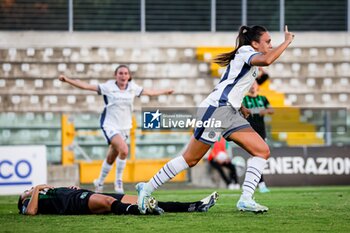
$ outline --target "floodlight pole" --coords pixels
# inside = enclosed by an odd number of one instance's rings
[[[348,0],[347,3],[347,31],[350,32],[350,0]]]
[[[141,27],[141,31],[142,33],[146,32],[146,5],[145,7],[146,3],[146,0],[141,0],[140,3],[141,7],[140,5],[141,12],[140,10]]]
[[[285,21],[285,0],[280,0],[280,31],[282,32],[284,31]]]
[[[69,0],[68,3],[68,24],[70,34],[72,31],[73,33],[73,0]]]
[[[215,32],[216,30],[216,0],[211,0],[211,32]]]
[[[241,20],[242,25],[247,25],[247,0],[242,0],[242,22]]]

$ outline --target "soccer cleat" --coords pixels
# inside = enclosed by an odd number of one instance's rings
[[[95,179],[93,182],[95,188],[95,192],[98,193],[102,193],[103,191],[103,184],[100,184],[98,181],[98,179]]]
[[[241,197],[237,203],[236,207],[237,207],[238,210],[243,211],[248,211],[257,213],[261,213],[266,212],[268,211],[268,207],[261,205],[257,203],[251,198],[245,198],[241,196]]]
[[[138,193],[138,201],[137,199],[138,208],[141,214],[146,214],[147,209],[149,204],[150,194],[144,189],[146,184],[147,183],[141,182],[135,186],[135,187]]]
[[[124,194],[123,184],[122,180],[117,180],[115,184],[114,189],[117,194]]]
[[[215,205],[215,204],[218,199],[219,195],[216,191],[214,192],[205,198],[201,200],[202,204],[199,206],[198,206],[196,210],[199,212],[207,212],[209,209],[210,208]]]
[[[151,195],[148,199],[148,202],[147,207],[148,205],[146,212],[147,214],[158,215],[162,215],[164,212],[164,210],[158,206],[158,201],[152,196]]]

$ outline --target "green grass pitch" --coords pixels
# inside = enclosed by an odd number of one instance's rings
[[[75,216],[47,216],[43,215],[34,217],[19,215],[17,209],[17,196],[0,196],[0,232],[67,232],[71,233],[100,232],[141,232],[145,233],[150,232],[156,233],[179,232],[183,233],[194,232],[280,232],[296,232],[300,233],[309,232],[350,232],[350,186],[343,186],[339,187],[316,187],[294,188],[273,188],[271,193],[263,194],[257,193],[255,197],[257,201],[269,207],[269,212],[262,214],[247,213],[236,211],[235,204],[239,196],[239,191],[218,190],[220,195],[217,203],[208,213],[167,213],[162,216],[127,216],[105,215]],[[169,201],[193,201],[198,200],[211,193],[213,189],[183,190],[162,190],[155,192],[155,196],[158,200]]]

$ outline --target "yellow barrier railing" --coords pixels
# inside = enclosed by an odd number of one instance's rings
[[[83,136],[100,135],[99,131],[82,131],[76,132],[75,130],[73,121],[66,115],[62,115],[61,121],[62,127],[62,165],[68,165],[76,162],[79,164],[80,182],[84,184],[90,183],[99,176],[99,175],[103,160],[85,161],[74,161],[74,140],[75,136]],[[130,133],[130,156],[127,162],[126,168],[123,175],[124,182],[133,182],[146,181],[153,177],[153,175],[167,163],[171,158],[155,159],[137,159],[136,154],[136,133],[137,127],[136,118],[133,116],[132,127]],[[180,181],[182,182],[187,180],[187,171],[183,171],[171,180],[176,182]],[[115,174],[115,166],[113,166],[105,181],[107,183],[114,182]],[[162,134],[168,134],[172,132],[162,132]],[[146,132],[141,132],[142,134],[146,134]]]
[[[67,115],[63,114],[61,117],[61,141],[62,161],[62,165],[70,165],[74,163],[74,149],[73,144],[75,136],[75,130],[73,120]]]

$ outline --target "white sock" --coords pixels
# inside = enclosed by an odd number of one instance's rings
[[[242,191],[243,189],[242,196],[245,198],[252,198],[258,183],[259,183],[261,176],[262,173],[266,165],[267,161],[267,160],[264,159],[259,157],[254,157],[248,161],[247,170],[246,169],[245,179],[242,186]]]
[[[116,172],[115,181],[117,182],[118,180],[122,181],[123,173],[126,166],[126,162],[127,160],[125,159],[123,160],[118,157],[117,156],[116,163]]]
[[[154,175],[152,179],[146,184],[146,190],[150,193],[157,189],[164,183],[171,179],[181,172],[189,167],[182,155],[173,159],[163,166],[156,175]]]
[[[106,158],[103,162],[100,173],[98,180],[98,181],[99,184],[103,184],[106,177],[110,171],[112,167],[112,165],[107,163]]]

